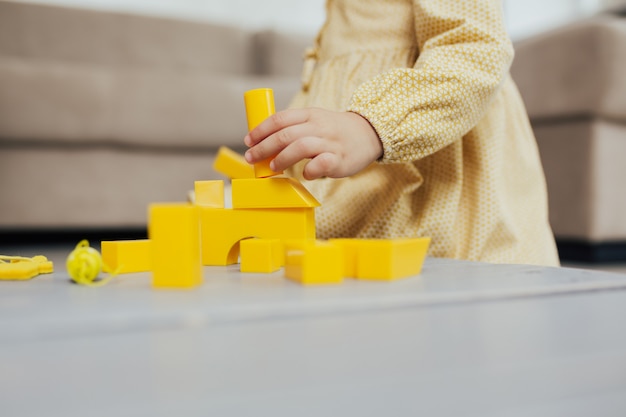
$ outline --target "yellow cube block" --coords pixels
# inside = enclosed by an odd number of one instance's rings
[[[358,279],[378,280],[392,280],[402,278],[419,274],[426,256],[430,242],[430,238],[426,237],[424,238],[390,239],[366,239],[360,240],[357,244],[357,273],[356,275]]]
[[[343,281],[343,256],[341,246],[330,243],[312,240],[302,240],[298,241],[289,241],[285,242],[285,277],[303,285],[316,285],[339,284]]]
[[[152,204],[149,208],[149,237],[152,242],[152,272],[154,288],[192,288],[202,283],[202,274],[200,252],[199,213],[199,206],[187,204],[170,203],[172,204]]]
[[[224,208],[224,182],[220,180],[203,180],[203,181],[194,181],[195,204],[202,206],[216,208]]]
[[[241,256],[240,268],[241,272],[260,273],[271,273],[280,269],[284,264],[284,253],[283,246],[280,239],[262,239],[252,238],[250,239],[245,239],[240,242],[240,258]]]
[[[146,238],[141,240],[105,241],[101,241],[101,250],[103,262],[112,271],[119,273],[146,272],[151,270],[152,258],[152,250],[151,241]]]
[[[244,157],[236,152],[222,145],[218,150],[213,166],[213,169],[218,172],[231,179],[248,178],[255,178],[254,166],[248,164]]]

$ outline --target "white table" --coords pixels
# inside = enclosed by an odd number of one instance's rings
[[[346,280],[342,286],[307,288],[283,279],[281,272],[269,275],[241,274],[236,267],[205,267],[205,285],[194,291],[152,291],[148,273],[123,275],[102,288],[86,288],[69,283],[62,263],[67,252],[56,253],[56,273],[26,282],[0,282],[0,416],[260,416],[378,416],[382,415],[467,416],[626,416],[626,275],[570,269],[486,264],[428,258],[420,276],[391,283]]]

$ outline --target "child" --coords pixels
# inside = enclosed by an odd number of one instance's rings
[[[289,168],[323,202],[316,216],[319,238],[341,237],[384,238],[432,236],[430,256],[494,262],[558,265],[558,258],[547,216],[547,197],[541,162],[525,109],[508,71],[514,53],[503,24],[500,2],[493,0],[327,0],[327,20],[305,62],[302,88],[289,109],[270,117],[245,137],[247,161],[253,163],[275,155],[271,168],[277,171]]]

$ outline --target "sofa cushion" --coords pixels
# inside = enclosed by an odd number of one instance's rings
[[[299,87],[299,78],[225,75],[195,73],[182,75],[167,71],[136,70],[87,67],[71,63],[51,62],[34,63],[30,60],[0,58],[0,141],[44,141],[50,143],[79,143],[83,145],[97,143],[169,147],[173,148],[190,147],[216,148],[221,145],[240,145],[247,130],[243,93],[249,89],[261,87],[274,88],[277,109],[284,108]]]
[[[144,68],[175,71],[180,74],[203,72],[211,72],[225,74],[245,74],[252,71],[252,34],[236,27],[147,16],[6,1],[0,1],[0,55],[36,61],[71,63],[90,66],[140,70]]]
[[[626,120],[626,78],[624,74],[626,66],[626,17],[618,15],[605,14],[533,37],[524,41],[516,43],[516,54],[511,71],[526,104],[531,119],[542,119],[589,115],[614,119]]]
[[[547,180],[550,210],[550,222],[556,238],[576,239],[590,242],[623,241],[626,236],[626,166],[623,161],[626,150],[626,125],[602,120],[582,119],[556,122],[534,122],[533,126]]]
[[[60,146],[50,147],[41,146],[35,147],[17,145],[13,147],[4,147],[0,152],[0,187],[4,195],[0,202],[0,230],[44,228],[98,228],[145,227],[147,223],[147,208],[149,203],[185,201],[189,190],[193,190],[195,180],[222,179],[212,168],[214,153],[198,151],[183,152],[135,150],[122,148]]]
[[[105,144],[129,146],[153,146],[173,148],[216,148],[221,145],[238,146],[247,132],[243,94],[248,89],[264,87],[274,88],[277,109],[285,108],[299,87],[299,76],[287,76],[284,68],[299,66],[301,54],[295,41],[289,53],[281,49],[291,37],[285,36],[285,42],[275,43],[284,38],[276,34],[272,35],[267,54],[256,47],[256,55],[273,57],[265,76],[254,73],[253,33],[234,27],[142,16],[4,1],[0,0],[0,142],[22,141],[54,143]],[[278,61],[283,59],[287,62],[283,69]]]

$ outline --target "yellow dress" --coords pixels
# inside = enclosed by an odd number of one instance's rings
[[[432,236],[430,256],[504,263],[525,263],[543,265],[558,265],[558,258],[547,214],[547,192],[537,147],[523,103],[508,72],[513,56],[512,46],[503,24],[500,2],[467,0],[328,0],[326,22],[305,61],[302,89],[292,103],[292,107],[320,107],[332,110],[356,112],[366,118],[377,132],[383,144],[383,158],[351,178],[304,181],[301,177],[301,166],[293,171],[322,203],[316,214],[318,238],[340,237],[383,238]]]

